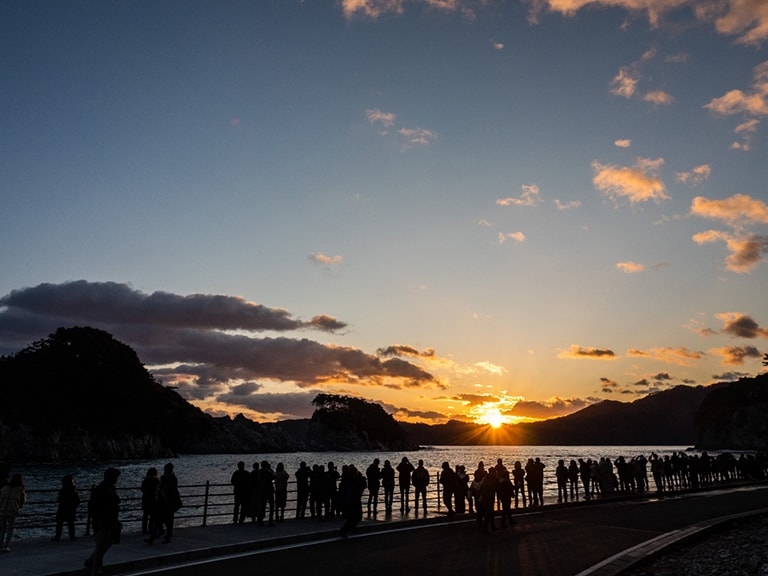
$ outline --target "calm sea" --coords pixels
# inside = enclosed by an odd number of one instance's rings
[[[73,473],[77,484],[82,490],[100,482],[106,466],[115,466],[122,471],[118,485],[126,488],[139,486],[149,467],[156,467],[162,474],[162,467],[168,461],[173,462],[180,485],[228,484],[238,461],[243,460],[249,470],[254,462],[269,461],[273,469],[281,461],[292,477],[302,460],[309,465],[333,463],[340,469],[343,464],[352,464],[362,471],[377,457],[382,463],[388,459],[395,467],[405,455],[414,465],[422,458],[433,479],[445,460],[452,466],[463,464],[471,475],[481,460],[487,466],[495,464],[499,457],[510,470],[518,459],[524,467],[528,458],[540,458],[545,465],[545,496],[557,495],[554,471],[560,458],[567,463],[572,459],[609,457],[612,461],[620,455],[629,460],[632,456],[657,454],[661,456],[678,452],[697,453],[684,446],[475,446],[434,446],[411,452],[302,452],[278,454],[251,454],[185,455],[169,460],[124,461],[105,463],[80,462],[82,463],[20,465],[12,467],[12,473],[22,473],[26,488],[31,490],[58,489],[62,475]]]

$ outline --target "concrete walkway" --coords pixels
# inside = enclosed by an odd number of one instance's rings
[[[290,519],[273,527],[259,526],[254,524],[226,525],[176,529],[172,542],[163,545],[160,540],[149,546],[140,534],[125,534],[120,543],[112,546],[105,556],[105,575],[137,573],[163,567],[177,566],[261,550],[311,542],[338,541],[340,537],[338,531],[344,520]],[[85,574],[83,562],[93,549],[93,538],[81,537],[74,541],[64,540],[58,542],[42,539],[14,542],[11,552],[0,554],[0,572],[5,576],[64,576]],[[734,487],[733,491],[755,490],[755,508],[748,510],[719,512],[717,517],[701,520],[654,537],[617,554],[606,553],[605,560],[581,572],[578,576],[613,576],[651,554],[655,554],[671,545],[678,545],[688,539],[723,523],[744,516],[768,512],[764,504],[768,496],[768,487],[763,484],[752,488]],[[394,515],[363,518],[356,535],[447,523],[448,519],[444,514],[435,513],[420,517]],[[520,509],[518,513],[545,518],[559,511],[582,509],[586,515],[597,507],[620,506],[629,499],[616,499],[548,506],[534,510]],[[451,523],[475,521],[467,515],[453,518]],[[665,499],[684,498],[685,493]]]

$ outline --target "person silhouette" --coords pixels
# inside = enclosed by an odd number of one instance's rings
[[[20,510],[26,502],[26,493],[22,475],[17,473],[11,476],[9,483],[0,488],[0,550],[4,552],[10,552],[10,542],[13,535],[16,519]]]
[[[76,540],[75,529],[75,520],[77,508],[80,502],[80,497],[72,474],[66,474],[61,481],[62,485],[57,494],[56,531],[52,541],[60,541],[64,525],[67,524],[69,539]]]
[[[408,458],[404,456],[397,467],[398,475],[398,483],[400,491],[400,502],[401,506],[400,511],[406,513],[410,512],[409,498],[411,483],[411,475],[415,467],[409,462]]]
[[[349,465],[344,468],[342,479],[344,485],[343,496],[344,500],[343,507],[343,511],[346,519],[340,530],[341,536],[345,538],[350,531],[355,530],[358,524],[362,519],[363,515],[362,502],[362,495],[366,488],[366,477],[353,465]]]
[[[144,540],[151,545],[164,529],[164,538],[161,543],[170,543],[173,534],[175,519],[175,513],[180,509],[182,504],[178,486],[178,480],[174,470],[174,465],[170,462],[165,464],[163,473],[160,477],[160,483],[156,507],[157,515],[157,521],[150,523],[154,525],[154,529],[150,534],[149,538]]]
[[[366,476],[368,495],[367,508],[368,514],[377,513],[378,498],[381,480],[381,470],[379,467],[380,460],[376,457],[371,464],[367,467],[365,476]]]
[[[91,555],[83,562],[92,576],[98,576],[102,573],[103,561],[105,554],[114,542],[120,538],[121,524],[119,520],[120,498],[116,489],[116,484],[121,472],[118,469],[110,467],[105,470],[102,482],[92,490],[89,505],[89,512],[91,519],[94,533],[95,547]]]
[[[385,510],[388,515],[392,513],[394,493],[395,483],[395,470],[392,466],[389,460],[385,460],[381,471],[382,487],[384,491],[384,498]]]
[[[258,525],[264,526],[264,520],[266,515],[267,507],[269,508],[268,523],[268,527],[274,527],[275,490],[274,485],[275,474],[267,460],[261,461],[261,467],[258,474],[258,478],[260,499],[260,506],[257,521]]]
[[[450,466],[450,465],[447,461],[442,463],[441,468],[441,472],[439,478],[440,483],[443,487],[443,502],[447,509],[448,516],[453,516],[455,513],[453,506],[453,498],[457,481],[457,476],[454,470]]]
[[[234,495],[233,523],[238,524],[243,524],[248,510],[250,490],[250,474],[245,468],[245,462],[239,461],[236,469],[231,476],[230,483],[233,487]]]
[[[423,513],[427,514],[427,487],[430,481],[430,476],[428,471],[424,466],[424,461],[419,458],[417,466],[412,473],[411,479],[414,489],[414,509],[417,514],[419,510],[419,498],[421,497]]]
[[[275,492],[275,507],[276,511],[275,516],[276,521],[280,522],[284,521],[284,515],[287,502],[287,496],[289,475],[285,468],[284,464],[281,462],[276,465],[274,480]]]
[[[310,487],[310,476],[311,470],[303,460],[294,474],[296,481],[296,488],[297,492],[296,499],[296,518],[305,518],[306,514],[307,504],[309,499]]]

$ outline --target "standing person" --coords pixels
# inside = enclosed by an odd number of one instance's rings
[[[105,554],[112,544],[119,541],[122,526],[119,520],[120,499],[116,490],[116,484],[121,472],[118,469],[111,467],[105,470],[103,481],[92,490],[89,505],[89,513],[91,517],[94,532],[95,546],[94,550],[84,563],[89,569],[91,576],[98,576],[102,574],[103,561]]]
[[[381,471],[382,485],[384,492],[384,496],[385,510],[388,515],[392,513],[395,482],[395,471],[389,460],[385,460]]]
[[[476,507],[478,511],[478,521],[482,531],[486,533],[497,530],[494,518],[498,484],[496,472],[494,467],[490,467],[479,488],[479,493],[477,498]]]
[[[64,524],[67,524],[69,539],[76,540],[75,529],[75,519],[77,507],[80,502],[80,497],[72,474],[67,474],[62,479],[62,484],[57,496],[56,531],[52,541],[60,541]]]
[[[243,524],[248,510],[248,501],[250,493],[250,474],[245,468],[245,463],[242,461],[238,461],[236,470],[232,474],[230,482],[233,487],[234,495],[233,524]]]
[[[541,461],[539,457],[536,457],[534,462],[535,478],[535,490],[538,500],[539,505],[544,506],[544,472],[545,464]]]
[[[439,481],[443,488],[443,502],[447,509],[448,516],[453,516],[455,513],[453,506],[453,500],[457,479],[456,473],[451,468],[447,461],[441,464],[442,470],[439,477]]]
[[[377,513],[378,499],[381,476],[381,470],[379,466],[380,460],[376,457],[371,464],[367,467],[365,476],[367,481],[368,495],[367,508],[368,514],[371,514],[371,510],[375,515]]]
[[[326,518],[331,518],[335,517],[339,507],[337,484],[340,478],[340,475],[333,461],[329,461],[326,469],[324,478],[325,514]]]
[[[409,462],[408,458],[404,456],[396,468],[398,472],[398,481],[400,492],[401,513],[403,512],[410,513],[409,498],[411,483],[411,475],[414,469],[413,465]]]
[[[257,522],[259,526],[264,526],[264,519],[266,515],[267,506],[269,508],[268,527],[274,527],[275,490],[274,485],[275,474],[268,461],[264,460],[261,464],[258,477],[259,485],[259,490],[261,501]]]
[[[468,493],[469,487],[468,485],[469,479],[464,465],[456,465],[456,484],[454,492],[454,508],[457,513],[463,514],[466,510],[466,503],[468,499]]]
[[[294,474],[296,479],[297,491],[296,518],[305,518],[306,514],[307,504],[309,499],[310,489],[310,476],[311,470],[303,460]]]
[[[344,496],[343,511],[346,519],[340,530],[341,536],[346,538],[348,532],[355,529],[363,517],[362,502],[362,497],[363,493],[366,488],[366,480],[362,473],[353,465],[349,465],[344,468],[344,476],[343,480],[345,487],[343,492]]]
[[[567,468],[563,459],[560,459],[556,468],[555,473],[558,491],[558,503],[568,502],[568,489],[569,473]]]
[[[284,464],[281,461],[276,467],[274,480],[275,494],[276,521],[280,522],[284,521],[284,515],[287,502],[287,498],[289,475],[285,468]]]
[[[259,479],[260,471],[258,462],[254,462],[252,465],[252,469],[249,473],[250,486],[248,500],[248,513],[252,523],[256,523],[261,507],[261,500],[260,483]]]
[[[20,510],[26,502],[26,494],[22,476],[21,474],[13,474],[10,479],[9,483],[0,488],[0,552],[10,552],[10,542],[12,538],[16,519]]]
[[[579,477],[580,473],[579,466],[575,460],[571,458],[568,468],[568,478],[569,482],[570,494],[572,500],[578,500],[579,488]]]
[[[518,508],[520,499],[522,499],[522,503],[523,507],[526,507],[526,500],[525,477],[526,473],[522,466],[521,462],[518,459],[514,464],[512,472],[512,476],[515,489],[514,494],[515,504],[515,508]]]
[[[142,522],[141,526],[143,535],[150,535],[154,530],[153,526],[157,521],[157,505],[159,494],[160,481],[157,468],[149,467],[140,487],[142,495],[141,501],[142,513]]]
[[[313,464],[309,479],[309,501],[311,517],[321,520],[323,516],[322,512],[324,499],[324,478],[325,474],[324,465],[318,464]]]
[[[414,508],[416,513],[418,513],[419,507],[419,497],[421,496],[423,512],[427,514],[427,487],[430,481],[430,476],[428,470],[424,467],[424,463],[422,459],[418,459],[418,463],[411,476],[411,480],[414,487]]]
[[[164,526],[164,538],[161,543],[170,543],[173,533],[175,518],[175,514],[182,506],[181,499],[178,487],[178,480],[174,471],[174,465],[171,463],[166,463],[164,467],[164,471],[160,478],[159,494],[156,507],[157,513],[157,521],[152,523],[155,529],[145,541],[151,545],[158,535]]]

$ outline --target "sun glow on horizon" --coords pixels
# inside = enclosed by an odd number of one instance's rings
[[[498,409],[494,407],[489,407],[484,411],[483,415],[478,418],[478,422],[487,424],[496,429],[500,428],[502,425],[506,423],[506,419],[504,417]]]

